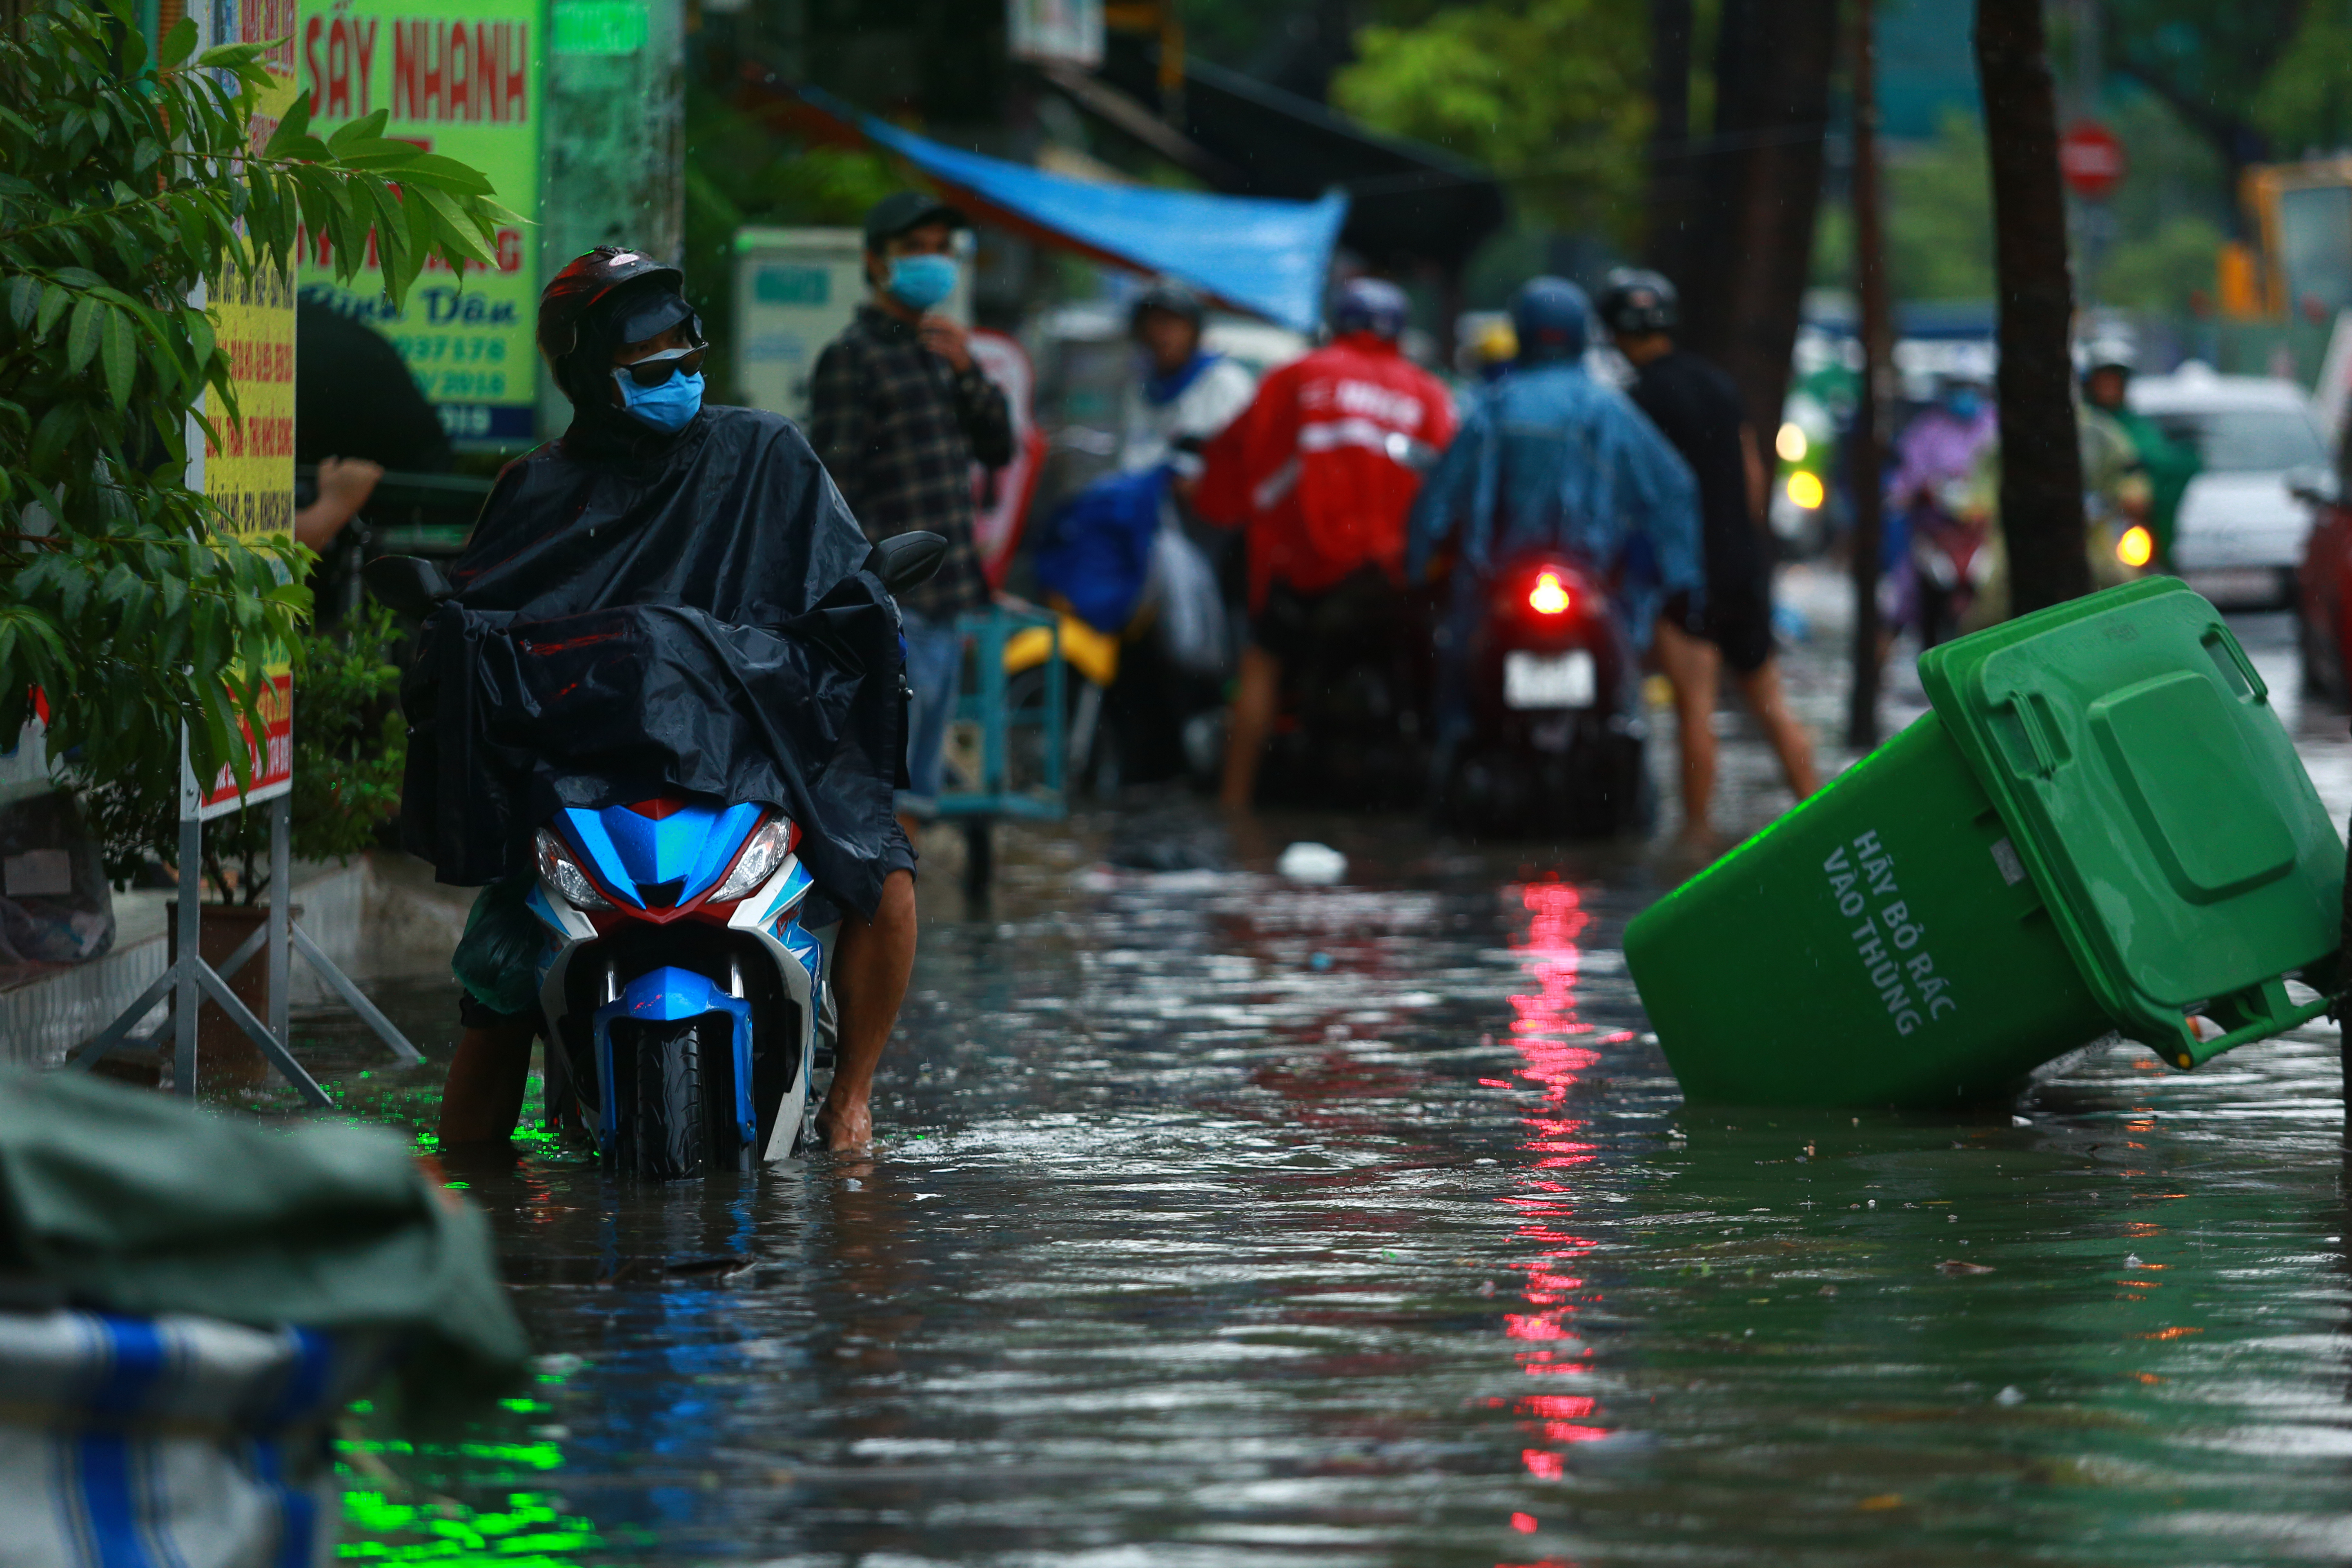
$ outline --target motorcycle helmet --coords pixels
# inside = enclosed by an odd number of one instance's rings
[[[1134,301],[1129,311],[1129,329],[1130,337],[1139,335],[1146,312],[1156,310],[1180,317],[1189,322],[1196,332],[1202,327],[1205,317],[1205,306],[1200,296],[1181,280],[1164,276],[1155,279]]]
[[[1356,278],[1344,284],[1333,307],[1331,323],[1335,336],[1365,331],[1391,342],[1401,337],[1408,320],[1408,300],[1403,291],[1392,283],[1372,278]]]
[[[1678,325],[1678,295],[1672,282],[1658,271],[1633,268],[1612,269],[1597,304],[1597,312],[1612,334],[1623,338],[1673,331]]]
[[[1497,378],[1517,356],[1518,348],[1516,333],[1507,314],[1492,311],[1466,311],[1457,320],[1455,367],[1465,377],[1487,381]]]
[[[2127,378],[2136,373],[2137,354],[2132,345],[2121,339],[2108,337],[2095,340],[2084,346],[2082,352],[2083,375],[2085,380],[2104,370],[2117,371]]]
[[[1591,309],[1585,291],[1571,282],[1557,277],[1542,276],[1528,280],[1513,297],[1509,311],[1523,361],[1530,363],[1580,357],[1588,346]]]
[[[685,321],[698,342],[703,336],[700,321],[682,295],[683,273],[639,252],[602,245],[567,264],[543,289],[537,316],[536,341],[567,397],[578,403],[581,390],[600,375],[614,346],[648,340]]]
[[[1935,400],[1947,415],[1963,423],[1974,422],[1980,416],[1989,401],[1987,384],[1982,376],[1963,370],[1941,374],[1936,381]]]

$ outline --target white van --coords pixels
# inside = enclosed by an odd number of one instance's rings
[[[2154,420],[2172,439],[2195,447],[2203,463],[2182,500],[2172,552],[2172,565],[2191,586],[2223,606],[2272,607],[2291,604],[2309,523],[2308,510],[2288,491],[2288,472],[2328,462],[2324,442],[2309,397],[2295,383],[2281,379],[2221,374],[2192,360],[2172,374],[2134,378],[2128,392],[2130,405]]]

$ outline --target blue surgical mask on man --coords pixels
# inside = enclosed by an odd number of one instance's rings
[[[952,293],[958,276],[958,262],[950,256],[929,254],[891,258],[886,288],[891,295],[912,310],[928,311],[941,303]]]
[[[699,372],[691,375],[674,374],[652,387],[638,386],[623,370],[613,373],[621,391],[626,412],[656,430],[672,435],[684,428],[701,408],[706,379]]]
[[[1963,423],[1973,422],[1982,410],[1981,395],[1972,389],[1960,389],[1948,392],[1944,398],[1946,409],[1952,417]]]

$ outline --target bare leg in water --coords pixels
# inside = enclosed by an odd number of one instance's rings
[[[832,965],[833,983],[839,988],[839,1037],[835,1075],[815,1121],[818,1134],[832,1152],[856,1151],[872,1144],[873,1126],[869,1102],[874,1076],[894,1025],[908,985],[916,948],[918,925],[912,873],[898,869],[887,878],[872,921],[862,921],[854,911],[845,911]]]
[[[533,1021],[528,1019],[492,1026],[467,1027],[452,1059],[442,1100],[437,1138],[443,1149],[506,1142],[512,1134],[522,1109],[534,1031]]]
[[[1672,685],[1676,713],[1684,822],[1682,836],[1685,841],[1701,842],[1712,835],[1709,815],[1717,769],[1717,741],[1711,725],[1718,693],[1719,653],[1715,645],[1692,635],[1663,616],[1654,625],[1653,646],[1656,663]]]
[[[906,991],[916,945],[917,925],[912,874],[902,869],[889,875],[872,922],[845,912],[832,972],[840,999],[838,1058],[833,1083],[817,1118],[818,1133],[834,1151],[869,1146],[873,1134],[869,1101],[873,1078]],[[445,1149],[499,1142],[510,1138],[521,1112],[534,1030],[530,1021],[466,1029],[451,1062],[442,1102],[438,1141]]]
[[[1246,811],[1252,804],[1256,775],[1265,745],[1272,733],[1278,710],[1281,668],[1279,659],[1254,643],[1243,649],[1236,689],[1228,721],[1220,803],[1230,812]]]
[[[1801,801],[1820,789],[1811,739],[1793,713],[1785,698],[1776,658],[1769,658],[1755,670],[1744,675],[1734,672],[1733,679],[1777,755],[1793,796]]]

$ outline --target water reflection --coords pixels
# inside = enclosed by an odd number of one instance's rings
[[[1393,828],[1318,825],[1351,856],[1353,886],[1302,889],[1251,868],[1153,876],[1021,861],[991,922],[930,924],[906,1045],[881,1086],[889,1144],[875,1160],[649,1191],[545,1154],[450,1173],[491,1213],[530,1331],[563,1373],[468,1450],[431,1458],[426,1493],[490,1515],[525,1493],[604,1542],[591,1561],[899,1565],[1461,1568],[1950,1562],[2179,1564],[2352,1562],[2342,1498],[2352,1340],[2336,1036],[2318,1028],[2181,1076],[2129,1047],[2087,1053],[2014,1103],[1972,1118],[1685,1112],[1644,1026],[1616,945],[1653,873],[1623,858],[1441,856]],[[382,1116],[431,1118],[430,1095],[389,1074],[365,1081]]]
[[[1528,884],[1519,891],[1528,920],[1525,935],[1512,942],[1537,989],[1511,996],[1510,1043],[1524,1062],[1517,1076],[1541,1089],[1539,1110],[1522,1118],[1530,1134],[1518,1147],[1535,1159],[1517,1179],[1520,1191],[1497,1197],[1519,1221],[1512,1237],[1539,1248],[1532,1260],[1513,1265],[1528,1276],[1521,1295],[1530,1310],[1505,1315],[1504,1332],[1525,1346],[1514,1358],[1527,1374],[1546,1379],[1587,1373],[1591,1353],[1570,1327],[1575,1310],[1570,1294],[1584,1288],[1586,1280],[1567,1272],[1593,1247],[1591,1241],[1564,1228],[1578,1214],[1569,1172],[1593,1161],[1593,1146],[1580,1137],[1589,1123],[1559,1113],[1580,1075],[1601,1060],[1597,1052],[1571,1039],[1592,1034],[1592,1026],[1578,1019],[1575,993],[1579,972],[1579,938],[1591,921],[1574,886],[1553,881]],[[1597,1403],[1591,1394],[1559,1392],[1560,1384],[1546,1382],[1545,1392],[1522,1395],[1514,1402],[1524,1429],[1540,1440],[1519,1456],[1529,1475],[1548,1481],[1562,1478],[1564,1446],[1607,1437],[1609,1429],[1591,1423]]]

